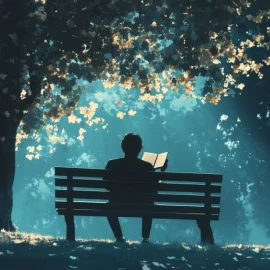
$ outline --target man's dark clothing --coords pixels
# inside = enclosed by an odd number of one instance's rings
[[[118,170],[116,169],[123,170],[129,170],[154,171],[154,169],[151,163],[145,161],[138,158],[120,158],[118,159],[113,159],[109,160],[106,166],[106,169],[111,169]]]
[[[151,163],[142,160],[138,158],[121,158],[117,159],[109,160],[105,168],[105,169],[118,170],[122,170],[120,171],[126,170],[149,171],[154,171],[154,169]],[[119,238],[123,237],[121,228],[118,217],[116,216],[108,216],[107,218],[115,237],[115,238]],[[151,228],[152,224],[152,218],[147,217],[143,217],[142,220],[142,237],[147,238],[149,238]],[[126,200],[124,201],[118,198],[120,197],[116,195],[116,196],[111,199],[110,202],[128,203],[132,203],[132,199]],[[122,190],[117,189],[117,192],[125,192],[125,191],[124,187]],[[111,192],[113,193],[113,189]],[[114,179],[109,179],[112,180]]]

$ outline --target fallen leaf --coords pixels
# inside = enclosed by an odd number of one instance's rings
[[[8,88],[5,88],[2,90],[4,94],[7,94],[8,92]]]
[[[173,256],[169,257],[171,256],[166,257],[170,260],[172,259],[176,259],[177,258]]]
[[[257,246],[255,249],[253,249],[251,250],[257,253],[259,253],[260,250]]]
[[[17,240],[12,241],[16,244],[24,242],[24,240],[15,239]]]
[[[163,268],[167,268],[167,267],[160,263],[156,262],[152,262],[155,266],[159,266]]]
[[[94,247],[85,247],[85,251],[86,249],[87,251],[97,249]]]
[[[0,74],[0,78],[3,80],[8,76],[5,74]]]
[[[71,256],[69,256],[70,259],[75,260],[77,259],[77,257]]]
[[[191,250],[191,248],[187,246],[183,245],[182,246],[187,250]]]

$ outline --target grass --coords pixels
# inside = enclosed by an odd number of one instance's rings
[[[31,233],[15,232],[13,233],[2,231],[0,233],[0,270],[12,269],[29,270],[33,269],[42,270],[70,270],[68,269],[91,270],[107,269],[112,270],[135,270],[139,269],[143,270],[156,269],[186,269],[190,270],[197,269],[234,270],[270,270],[270,246],[247,245],[205,246],[176,242],[168,243],[162,243],[154,242],[147,244],[142,244],[136,241],[129,241],[117,244],[113,240],[107,239],[82,239],[78,238],[75,242],[69,242],[60,237],[44,236]]]

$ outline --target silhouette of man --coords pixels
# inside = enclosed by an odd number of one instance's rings
[[[143,147],[142,141],[141,137],[137,134],[133,133],[129,133],[124,136],[121,143],[121,147],[125,155],[124,158],[114,159],[109,160],[105,168],[105,169],[118,170],[128,170],[149,171],[153,171],[155,170],[151,163],[142,160],[138,158],[138,154],[139,154]],[[116,239],[116,242],[125,242],[119,221],[118,216],[107,216],[108,221]],[[142,217],[142,243],[148,243],[152,224],[152,217]],[[122,202],[124,201],[116,198],[118,197],[113,197],[110,202]],[[167,167],[168,159],[161,169],[161,171],[165,171]]]

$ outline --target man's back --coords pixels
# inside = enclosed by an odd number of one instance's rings
[[[115,159],[109,160],[107,164],[105,169],[118,170],[124,171],[128,170],[147,171],[154,171],[154,168],[151,163],[142,160],[138,158],[118,158],[120,159]],[[113,202],[119,201],[123,202],[124,201],[118,198],[120,197],[116,195],[112,200],[109,201],[115,201]],[[125,193],[126,189],[122,188],[124,189],[118,189],[117,192],[124,193]],[[128,202],[132,202],[132,198],[130,196]],[[117,181],[119,179],[109,179],[111,180],[115,180]],[[116,190],[111,190],[112,193]]]
[[[109,160],[106,166],[106,169],[119,170],[129,170],[148,171],[154,171],[154,169],[151,163],[144,161],[138,158],[120,158],[118,159],[113,159]]]

